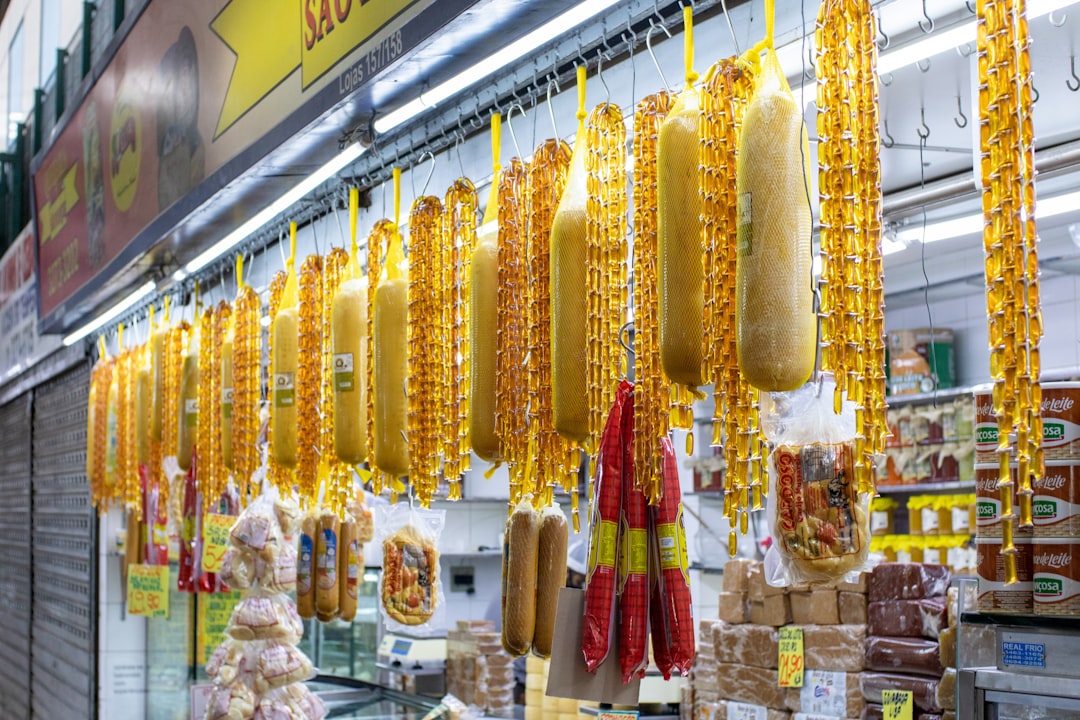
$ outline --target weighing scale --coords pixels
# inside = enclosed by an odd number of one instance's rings
[[[445,637],[414,637],[399,633],[388,633],[383,636],[378,649],[376,666],[386,677],[388,687],[408,687],[410,691],[419,694],[440,697],[445,694],[445,674],[447,650],[447,643]]]

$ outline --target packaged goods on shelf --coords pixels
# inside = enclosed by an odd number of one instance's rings
[[[894,534],[894,525],[893,512],[898,507],[898,503],[893,498],[877,497],[871,501],[871,535],[878,536]]]
[[[947,604],[944,596],[913,600],[873,602],[868,605],[868,631],[870,635],[887,636],[938,638],[942,629],[947,626]]]
[[[1033,549],[1031,537],[1018,537],[1014,539],[1018,583],[1006,584],[1005,558],[1001,552],[1002,541],[997,538],[978,537],[976,541],[979,588],[978,608],[980,612],[1029,613],[1033,611],[1032,553]]]
[[[1044,538],[1036,537],[1033,542],[1033,577],[1034,611],[1036,615],[1080,616],[1080,538]]]
[[[1042,383],[1042,401],[1041,411],[1043,422],[1043,440],[1042,444],[1045,460],[1070,460],[1080,458],[1080,383],[1062,382]]]
[[[447,691],[467,704],[479,706],[485,713],[497,717],[508,717],[512,713],[514,681],[512,659],[502,648],[494,623],[486,621],[458,621],[456,629],[447,631]]]
[[[936,389],[945,389],[953,387],[955,382],[954,332],[947,328],[919,328],[910,330],[902,330],[889,333],[890,364],[889,389],[891,395],[900,395],[930,392]]]
[[[1050,538],[1080,537],[1080,460],[1046,460],[1043,476],[1033,482],[1032,512],[1034,525],[1034,536]]]

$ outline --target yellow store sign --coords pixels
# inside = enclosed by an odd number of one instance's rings
[[[211,24],[213,30],[237,56],[236,62],[215,133],[220,134],[252,108],[297,69],[301,68],[302,88],[309,87],[349,54],[410,6],[416,4],[416,0],[230,0]]]

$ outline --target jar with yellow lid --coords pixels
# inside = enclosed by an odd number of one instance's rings
[[[937,530],[937,535],[950,535],[953,533],[952,516],[952,498],[955,496],[945,495],[935,497],[931,505],[936,512],[938,521]]]
[[[914,562],[919,563],[923,562],[923,551],[922,538],[909,535],[894,536],[896,539],[894,543],[896,550],[896,561],[910,563]]]
[[[883,536],[893,534],[895,530],[894,525],[894,512],[898,506],[897,501],[891,498],[881,497],[875,497],[871,503],[871,536]]]

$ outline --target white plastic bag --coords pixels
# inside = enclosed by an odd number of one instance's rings
[[[855,404],[846,400],[839,415],[833,411],[833,380],[827,378],[821,383],[812,383],[790,392],[761,394],[761,427],[770,444],[768,514],[773,542],[765,567],[775,569],[768,577],[770,584],[778,585],[838,580],[850,572],[867,567],[870,541],[869,511],[870,493],[859,493],[855,475]]]
[[[376,521],[376,528],[383,552],[383,570],[379,581],[380,605],[386,628],[391,631],[406,632],[411,635],[433,634],[443,630],[445,623],[445,597],[440,579],[440,566],[437,545],[445,523],[445,511],[410,507],[408,503],[401,503],[378,508],[379,515]]]

